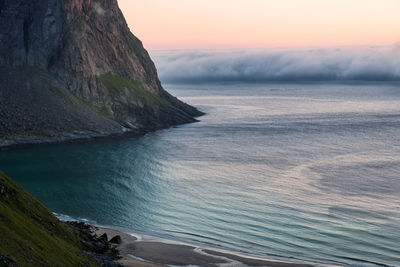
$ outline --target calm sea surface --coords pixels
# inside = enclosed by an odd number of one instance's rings
[[[93,223],[123,228],[129,231],[268,257],[289,257],[300,260],[337,265],[366,266],[383,265],[400,266],[400,85],[374,85],[265,84],[215,84],[211,85],[166,85],[169,91],[207,113],[199,122],[148,134],[142,137],[77,144],[51,145],[0,152],[0,168],[20,183],[55,213],[86,219]]]

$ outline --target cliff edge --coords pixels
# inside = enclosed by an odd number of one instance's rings
[[[172,96],[162,88],[155,66],[139,39],[134,36],[128,27],[116,0],[0,0],[0,146],[13,144],[69,139],[74,138],[111,135],[126,132],[135,132],[140,133],[168,127],[172,125],[194,122],[195,118],[203,113]]]

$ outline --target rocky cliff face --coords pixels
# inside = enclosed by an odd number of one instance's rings
[[[167,127],[171,125],[195,121],[194,117],[202,114],[196,109],[180,101],[166,92],[162,87],[157,75],[156,69],[142,43],[131,33],[119,8],[116,0],[0,0],[0,138],[9,140],[22,137],[28,139],[40,135],[51,136],[84,135],[88,133],[103,135],[125,131],[147,131]]]

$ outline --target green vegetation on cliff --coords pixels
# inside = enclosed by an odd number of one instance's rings
[[[172,105],[167,101],[156,94],[144,89],[140,81],[132,81],[114,74],[109,73],[100,76],[100,80],[107,89],[111,97],[119,97],[123,92],[126,88],[128,90],[133,99],[138,100],[144,104],[152,105],[153,104],[158,104],[163,107],[172,108]]]
[[[10,267],[14,261],[16,266],[96,266],[95,262],[84,253],[84,244],[77,237],[69,226],[59,221],[49,210],[17,184],[7,177],[4,173],[0,172],[0,266],[8,261]]]

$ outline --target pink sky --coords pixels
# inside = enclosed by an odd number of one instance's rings
[[[117,0],[126,18],[132,32],[141,39],[147,49],[186,49],[251,48],[293,46],[323,46],[346,45],[378,45],[391,44],[400,41],[400,0],[230,0]]]

